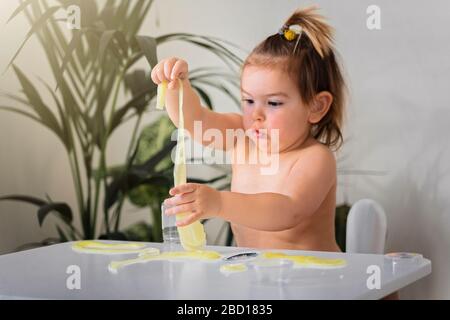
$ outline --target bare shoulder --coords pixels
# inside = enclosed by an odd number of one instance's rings
[[[301,150],[298,159],[300,161],[318,161],[323,164],[334,165],[335,168],[336,161],[334,153],[326,146],[318,142],[312,144]]]
[[[302,212],[301,216],[307,215],[308,216],[316,212],[326,200],[333,201],[333,195],[332,191],[337,182],[336,171],[336,162],[333,152],[323,145],[316,141],[312,141],[300,149],[296,150],[292,155],[295,161],[290,170],[288,176],[288,182],[284,186],[283,193],[291,197],[295,203],[299,213]]]
[[[308,176],[312,178],[320,178],[330,181],[332,179],[333,183],[336,178],[336,161],[334,153],[326,146],[316,141],[309,144],[305,147],[297,151],[295,158],[296,158],[295,163],[292,168],[290,176],[294,177],[303,176]]]

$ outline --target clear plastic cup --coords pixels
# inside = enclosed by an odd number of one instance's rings
[[[167,215],[165,214],[165,210],[170,208],[172,206],[166,206],[163,202],[161,206],[161,212],[162,216],[161,218],[162,224],[163,244],[171,246],[180,244],[180,238],[176,224],[176,216],[174,215]]]
[[[393,252],[384,255],[385,259],[385,264],[391,269],[394,274],[403,268],[407,268],[416,265],[420,264],[423,260],[423,255],[417,253],[403,252]]]
[[[281,284],[289,282],[294,263],[290,260],[286,259],[272,259],[268,260],[256,260],[246,263],[251,273],[251,277],[255,282],[262,283],[276,283]]]

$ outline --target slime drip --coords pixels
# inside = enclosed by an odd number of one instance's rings
[[[174,169],[174,182],[175,186],[187,183],[186,174],[185,145],[184,123],[183,106],[183,82],[179,79],[179,118],[177,143],[175,164]],[[178,232],[180,236],[180,241],[184,249],[188,251],[195,251],[200,250],[206,246],[206,237],[203,225],[198,220],[193,223],[183,227],[178,227]],[[158,85],[157,96],[157,103],[156,108],[162,110],[165,104],[165,95],[167,88],[167,82],[163,82]],[[183,220],[189,213],[181,213],[176,216],[176,220]]]

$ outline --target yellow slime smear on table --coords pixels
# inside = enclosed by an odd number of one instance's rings
[[[155,248],[146,248],[146,245],[141,243],[125,243],[113,244],[87,240],[88,241],[77,241],[72,245],[72,249],[77,252],[85,253],[106,254],[125,254],[138,253],[155,254],[159,254],[159,250]]]
[[[296,266],[306,267],[325,268],[342,267],[346,265],[346,260],[342,259],[333,259],[321,258],[312,256],[294,255],[290,255],[282,253],[274,252],[266,252],[262,254],[262,258],[269,259],[285,259],[292,260]]]
[[[237,263],[235,264],[226,264],[221,266],[220,268],[220,272],[227,275],[227,274],[240,272],[244,272],[248,270],[247,266],[245,264],[241,263]]]
[[[185,147],[183,104],[183,83],[179,78],[179,100],[178,133],[175,164],[174,169],[174,182],[175,186],[187,183],[186,172]],[[180,236],[180,242],[185,250],[192,251],[200,250],[206,246],[206,237],[203,225],[198,221],[195,222],[187,226],[177,228]],[[167,82],[163,82],[158,85],[157,96],[157,103],[156,108],[162,110],[165,104],[165,95],[167,88]],[[177,221],[182,220],[187,217],[188,213],[181,213],[176,216]]]
[[[209,261],[214,261],[220,259],[221,255],[217,252],[213,251],[182,251],[178,252],[174,251],[175,252],[165,252],[160,254],[154,255],[143,253],[141,253],[139,257],[134,259],[125,260],[117,261],[112,261],[108,267],[109,271],[113,273],[117,273],[120,268],[131,265],[141,263],[145,263],[150,261],[173,260],[191,259]]]

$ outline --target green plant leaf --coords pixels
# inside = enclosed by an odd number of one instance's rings
[[[47,21],[47,19],[51,18],[54,13],[62,7],[58,6],[53,6],[41,16],[39,18],[32,26],[32,27],[27,34],[24,41],[22,43],[19,47],[19,48],[16,52],[13,57],[8,64],[6,68],[7,69],[13,64],[14,60],[15,60],[30,37],[35,33],[43,26],[44,26]]]
[[[48,203],[41,206],[38,211],[38,222],[41,227],[45,219],[48,215],[49,213],[56,212],[59,217],[67,224],[70,225],[73,219],[72,211],[71,210],[69,206],[65,203],[64,203],[58,202],[60,203]]]
[[[204,102],[207,108],[211,110],[212,110],[213,106],[211,99],[207,93],[201,88],[200,87],[193,84],[192,85],[192,86],[198,93]]]
[[[130,14],[127,18],[127,24],[125,27],[125,31],[129,37],[131,37],[136,34],[139,30],[142,24],[144,19],[148,12],[153,2],[153,0],[142,0],[135,3],[135,7],[132,9]]]
[[[202,80],[198,79],[197,78],[196,82],[199,83],[216,88],[220,91],[224,92],[229,98],[233,100],[237,107],[240,108],[241,104],[240,102],[230,90],[222,84],[221,83],[217,83],[209,82],[203,79]]]
[[[157,86],[154,84],[149,75],[147,77],[145,69],[138,69],[126,74],[124,80],[124,88],[126,92],[130,91],[134,99],[138,95],[140,95],[142,99],[134,100],[135,102],[134,108],[135,108],[138,114],[142,113],[152,97],[156,94]]]
[[[156,48],[157,44],[155,38],[150,37],[146,36],[136,36],[136,40],[137,42],[148,62],[152,68],[156,65],[158,60],[157,57]]]
[[[335,209],[335,233],[336,241],[338,245],[343,252],[345,252],[346,248],[346,226],[348,214],[351,208],[349,205],[345,204],[338,206]]]
[[[177,141],[168,141],[166,145],[163,147],[154,155],[148,160],[142,164],[138,165],[136,165],[133,167],[135,171],[147,172],[148,173],[153,173],[155,172],[155,168],[158,163],[170,154],[172,150],[176,145]]]
[[[57,24],[54,18],[47,21],[49,22],[46,26],[42,28],[42,32],[46,34],[47,41],[53,44],[52,47],[54,47],[57,55],[62,59],[64,59],[64,53],[68,51],[68,46],[66,38],[61,30],[60,24]],[[82,77],[79,69],[73,59],[70,59],[71,65],[70,71],[68,74],[76,91],[82,100],[82,95],[78,85],[77,81],[82,83]],[[45,12],[50,9],[46,2],[47,1],[41,1],[42,5]],[[74,30],[72,32],[74,35],[82,31]],[[60,73],[62,78],[63,73],[62,70]],[[77,78],[75,80],[74,74]]]
[[[82,11],[81,20],[81,25],[84,26],[89,26],[93,24],[98,18],[98,10],[97,1],[81,0],[77,0],[79,3],[81,13]],[[64,6],[66,6],[70,4],[74,2],[71,0],[70,1],[65,1],[68,3]]]
[[[99,52],[98,55],[100,63],[103,63],[107,49],[110,48],[119,62],[123,62],[123,56],[121,56],[115,45],[113,40],[116,39],[118,40],[119,44],[123,45],[125,49],[126,47],[126,43],[127,42],[123,43],[123,33],[117,30],[108,30],[103,32],[100,38],[99,48]]]
[[[155,241],[152,236],[152,225],[148,224],[145,222],[138,222],[126,228],[124,231],[128,240],[131,241],[136,241],[155,242]]]
[[[119,24],[120,23],[121,28],[119,29],[123,30],[124,26],[126,29],[126,21],[127,23],[126,14],[130,7],[130,0],[122,0],[119,5],[115,13],[116,20]]]
[[[37,90],[21,70],[17,67],[13,66],[15,72],[20,82],[24,92],[28,99],[30,104],[31,104],[43,123],[50,129],[64,142],[63,138],[61,134],[61,130],[57,121],[55,117],[52,113],[47,107],[42,100]]]
[[[148,184],[149,185],[165,185],[170,183],[165,176],[154,176],[148,177],[148,174],[143,173],[138,171],[133,171],[132,169],[113,181],[112,183],[108,185],[106,192],[104,204],[105,209],[108,210],[116,203],[120,194],[125,194],[129,191],[139,186]]]
[[[232,74],[227,72],[225,72],[222,70],[218,70],[211,68],[201,68],[202,70],[195,72],[197,69],[193,70],[190,74],[190,78],[191,82],[194,82],[198,80],[211,80],[211,78],[215,77],[226,80],[229,83],[233,85],[238,89],[240,88],[239,78],[236,74]],[[207,69],[212,69],[210,70]]]
[[[131,44],[136,43],[136,47],[137,45],[139,51],[132,54],[128,59],[128,60],[124,66],[124,70],[127,71],[138,61],[144,56],[144,54],[137,43],[137,41],[135,42],[132,41]]]
[[[56,226],[56,227],[59,237],[62,242],[67,242],[68,240],[68,238],[64,233],[61,228],[57,225]]]
[[[163,200],[168,197],[169,193],[168,193],[172,185],[170,179],[164,178],[166,179],[159,181],[155,181],[159,184],[153,183],[143,184],[139,185],[132,189],[128,191],[127,195],[130,202],[134,205],[138,207],[142,207],[151,206],[154,211],[160,211],[160,207]]]
[[[52,91],[50,87],[44,80],[40,79],[41,81],[47,89],[54,100],[57,107],[60,118],[62,125],[62,133],[63,143],[67,150],[69,151],[73,149],[73,139],[71,135],[70,126],[68,117],[68,115],[70,119],[70,114],[65,116],[62,105],[55,93]]]
[[[111,232],[109,233],[100,235],[99,238],[99,239],[110,240],[124,241],[128,241],[127,235],[123,232]]]
[[[18,195],[10,195],[6,196],[2,196],[0,197],[0,201],[18,201],[27,203],[35,205],[40,207],[41,206],[47,204],[47,201],[34,197],[30,196]]]
[[[71,209],[67,204],[63,203],[50,203],[44,200],[35,197],[20,195],[9,195],[0,197],[0,201],[18,201],[27,203],[35,205],[39,207],[38,212],[38,220],[41,227],[45,218],[50,212],[54,211],[58,212],[63,221],[69,224],[71,223],[73,218]]]
[[[21,12],[32,2],[36,2],[36,0],[27,0],[23,2],[16,8],[16,9],[7,21],[6,23],[8,24],[11,20]]]
[[[39,118],[38,118],[32,114],[26,112],[21,110],[16,109],[12,107],[4,106],[0,106],[0,109],[3,110],[19,114],[27,117],[43,125],[44,125]]]
[[[132,109],[135,108],[138,114],[144,111],[144,107],[149,103],[152,98],[156,96],[156,87],[148,89],[145,89],[138,93],[130,100],[123,106],[117,109],[114,114],[111,125],[111,129],[110,133],[112,133],[121,123],[126,114]],[[147,96],[149,97],[143,101],[147,102],[140,104],[138,108],[138,102]]]
[[[164,42],[174,40],[186,41],[187,42],[208,50],[214,54],[226,64],[229,68],[233,69],[233,65],[238,66],[242,65],[242,60],[235,54],[230,50],[226,48],[220,43],[221,41],[215,38],[193,35],[195,34],[183,33],[173,33],[155,38],[158,45]]]
[[[29,102],[29,101],[19,96],[12,94],[8,94],[9,93],[5,94],[1,94],[1,96],[5,97],[20,103],[25,105],[26,106],[31,108],[32,109],[33,109],[32,105]]]
[[[71,39],[69,43],[65,48],[65,50],[63,53],[62,62],[60,68],[61,73],[63,74],[66,70],[67,64],[73,60],[73,53],[77,51],[75,50],[81,45],[82,41],[82,33],[79,31],[74,31]]]
[[[103,23],[105,27],[105,29],[113,29],[114,27],[114,20],[115,10],[114,5],[115,5],[114,1],[107,1],[102,9],[99,13],[98,19],[99,17],[99,22]]]
[[[47,57],[54,76],[57,81],[58,86],[64,86],[67,88],[65,79],[59,69],[59,64],[57,55],[60,51],[60,48],[64,48],[66,44],[63,36],[61,36],[62,32],[55,26],[54,30],[58,36],[56,40],[54,39],[53,34],[49,29],[49,25],[54,25],[53,19],[48,19],[48,25],[44,25],[36,34]],[[79,107],[75,100],[74,101],[70,90],[64,90],[63,95],[65,105],[69,105],[76,109]],[[32,8],[35,16],[40,17],[43,15],[37,2],[32,2]],[[68,74],[74,88],[78,95],[82,98],[79,87],[78,87],[74,78],[73,77],[71,71]],[[36,20],[33,19],[29,13],[25,9],[25,13],[31,25],[35,24]],[[67,101],[69,97],[72,97],[72,101]],[[44,2],[42,2],[45,8],[48,8]],[[69,107],[67,111],[72,110]],[[77,69],[72,68],[73,70]]]
[[[56,212],[58,217],[62,219],[63,222],[70,226],[73,219],[72,211],[68,205],[64,203],[49,203],[48,201],[38,198],[30,196],[20,195],[8,195],[0,197],[0,201],[17,201],[26,203],[34,205],[39,207],[38,212],[37,211],[39,225],[42,226],[42,224],[47,215],[52,212]]]

